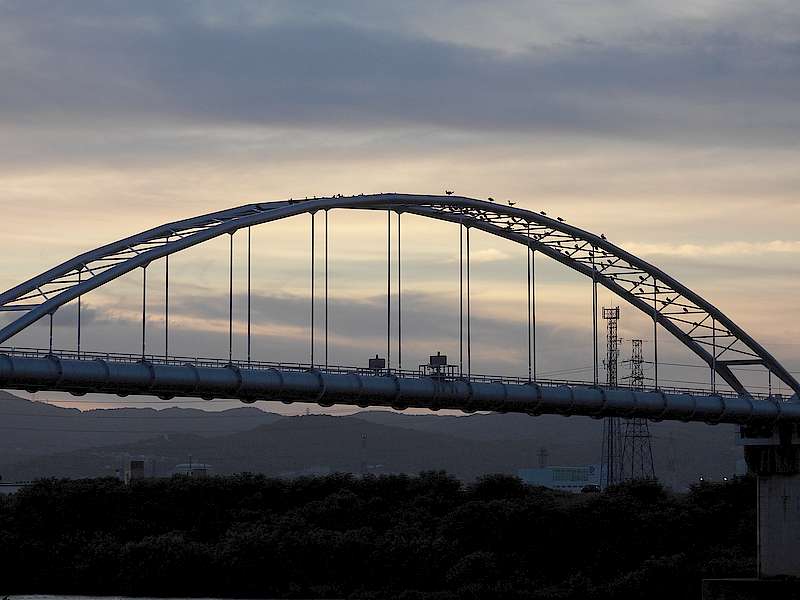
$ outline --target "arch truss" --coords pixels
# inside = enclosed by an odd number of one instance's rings
[[[16,313],[14,319],[0,330],[0,345],[65,304],[137,268],[146,268],[151,262],[225,234],[232,234],[240,229],[301,214],[334,209],[367,209],[412,214],[455,223],[520,243],[581,273],[627,301],[669,332],[701,359],[738,394],[750,395],[732,369],[738,366],[760,365],[800,396],[800,383],[764,348],[713,305],[663,271],[608,241],[604,235],[594,234],[547,215],[496,203],[463,197],[396,194],[378,194],[251,204],[160,226],[80,255],[0,294],[0,311]]]

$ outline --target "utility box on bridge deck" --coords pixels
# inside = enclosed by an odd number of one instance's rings
[[[375,358],[370,358],[368,366],[370,370],[375,371],[380,371],[386,369],[386,360],[380,357],[376,354]]]
[[[424,376],[437,379],[455,377],[458,373],[456,365],[448,365],[447,359],[447,355],[442,355],[440,351],[436,353],[438,354],[429,356],[429,364],[419,365],[419,373]]]

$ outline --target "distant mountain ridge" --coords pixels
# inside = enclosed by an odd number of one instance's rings
[[[25,399],[0,390],[0,465],[20,459],[85,448],[130,442],[166,433],[193,433],[203,435],[217,435],[250,429],[258,425],[274,422],[283,416],[262,411],[254,407],[244,406],[217,412],[186,408],[167,408],[160,410],[149,408],[119,408],[82,411]]]
[[[466,480],[492,472],[516,473],[518,468],[537,467],[543,455],[551,466],[599,463],[601,422],[590,418],[549,416],[534,417],[518,414],[477,414],[468,416],[414,415],[372,410],[343,417],[320,415],[286,417],[250,406],[216,412],[179,408],[157,410],[146,408],[103,409],[83,412],[30,401],[0,392],[0,472],[7,480],[40,477],[81,477],[115,475],[131,457],[146,459],[149,470],[165,476],[191,455],[198,461],[212,464],[216,473],[251,471],[279,475],[334,471],[361,472],[365,463],[367,472],[382,473],[444,469]],[[667,485],[682,488],[702,476],[713,480],[732,475],[742,450],[734,444],[734,427],[664,422],[651,425],[657,473]]]

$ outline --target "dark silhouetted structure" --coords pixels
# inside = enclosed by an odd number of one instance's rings
[[[609,416],[603,420],[602,453],[601,464],[603,485],[608,486],[622,481],[621,456],[621,421],[619,417]],[[606,385],[611,389],[618,387],[618,364],[619,350],[618,323],[620,315],[620,307],[604,308],[602,312],[603,319],[607,320],[607,346],[605,364],[607,378]]]
[[[639,418],[622,419],[622,445],[619,468],[621,481],[641,479],[656,479],[654,464],[650,431],[647,419]],[[635,339],[631,341],[632,353],[629,361],[630,369],[630,374],[629,378],[631,387],[636,390],[644,390],[644,380],[642,339]]]

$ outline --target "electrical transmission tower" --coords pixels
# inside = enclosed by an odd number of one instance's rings
[[[622,453],[621,426],[621,419],[617,417],[605,417],[603,425],[602,456],[601,461],[601,477],[604,488],[622,481],[622,474],[620,468],[620,461]],[[618,384],[618,367],[619,349],[618,326],[620,311],[619,307],[606,308],[602,309],[602,316],[607,322],[607,347],[605,365],[607,376],[606,384],[608,388],[615,388]]]
[[[633,339],[631,342],[631,357],[629,362],[630,368],[630,372],[629,379],[631,387],[636,390],[643,390],[645,381],[643,365],[644,364],[643,353],[643,341],[640,339]]]
[[[622,444],[620,456],[619,473],[621,481],[640,479],[656,479],[655,474],[650,431],[647,419],[641,418],[623,419]],[[632,389],[643,390],[645,381],[643,366],[642,340],[634,338],[631,342],[630,374],[629,379]]]

